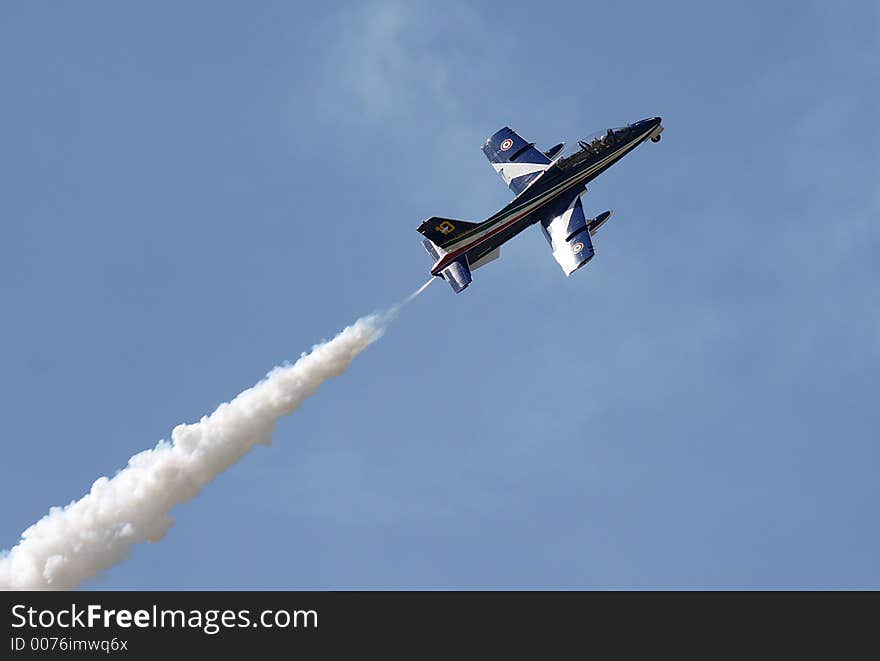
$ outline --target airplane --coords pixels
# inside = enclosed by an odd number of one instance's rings
[[[482,150],[496,171],[501,174],[515,196],[512,202],[481,223],[432,216],[422,222],[418,230],[425,238],[422,243],[435,262],[429,273],[447,281],[455,293],[463,292],[472,281],[472,272],[500,257],[500,246],[531,225],[539,223],[555,259],[567,277],[583,266],[594,256],[592,237],[611,216],[613,211],[606,211],[593,218],[585,217],[580,197],[587,191],[586,185],[645,141],[659,142],[663,128],[660,117],[652,117],[621,127],[598,132],[578,142],[579,150],[569,156],[562,156],[566,143],[560,143],[542,152],[509,127],[502,128],[485,141]]]

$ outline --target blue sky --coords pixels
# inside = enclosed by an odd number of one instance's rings
[[[183,422],[191,422],[359,316],[392,303],[425,281],[430,261],[414,228],[429,215],[481,220],[509,201],[509,192],[478,149],[485,137],[507,124],[543,147],[654,114],[664,116],[664,140],[642,147],[591,185],[584,202],[588,215],[612,207],[616,215],[596,237],[596,259],[566,280],[537,230],[523,233],[457,297],[441,282],[428,289],[351,368],[278,426],[272,447],[257,449],[175,514],[176,523],[162,543],[138,546],[128,560],[85,587],[92,589],[501,588],[880,588],[878,453],[880,130],[880,11],[875,3],[443,3],[231,3],[3,3],[0,7],[0,259],[3,451],[0,467],[0,549],[50,508],[71,501]]]

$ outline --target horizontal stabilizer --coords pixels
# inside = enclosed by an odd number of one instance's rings
[[[439,276],[448,282],[455,293],[459,293],[465,289],[469,285],[472,280],[471,271],[464,256],[463,256],[453,262],[439,273]],[[437,262],[445,252],[440,249],[428,239],[424,239],[422,243],[431,257]],[[496,249],[493,253],[489,253],[485,258],[490,258],[482,263],[486,263],[492,259],[493,254],[497,258],[500,249]],[[478,268],[481,264],[477,264],[472,268]]]
[[[418,227],[418,231],[426,237],[437,246],[441,247],[465,232],[477,228],[480,224],[461,220],[433,217],[426,220]]]
[[[423,239],[422,243],[429,255],[433,258],[435,262],[441,258],[441,252],[439,248],[428,239]]]
[[[473,271],[499,258],[500,256],[500,247],[499,247],[479,257],[470,264],[470,269]]]
[[[472,280],[471,272],[464,257],[460,258],[452,262],[449,266],[442,270],[440,274],[450,285],[455,293],[459,293],[468,287]]]

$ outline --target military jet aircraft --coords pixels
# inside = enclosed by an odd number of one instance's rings
[[[463,291],[472,281],[471,272],[500,257],[500,246],[532,224],[539,223],[555,258],[567,277],[584,265],[595,255],[591,238],[613,213],[606,211],[591,219],[585,217],[580,199],[587,184],[645,141],[659,142],[663,128],[660,117],[652,117],[629,125],[600,132],[578,142],[579,149],[571,155],[562,156],[565,144],[561,143],[543,152],[508,127],[501,128],[485,142],[482,149],[494,168],[503,178],[515,195],[512,202],[481,223],[438,217],[427,218],[417,229],[425,238],[422,243],[435,261],[430,274],[445,279],[456,293]]]

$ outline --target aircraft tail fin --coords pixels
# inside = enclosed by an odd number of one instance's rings
[[[418,231],[438,247],[442,247],[458,237],[462,234],[476,228],[481,224],[460,220],[436,217],[432,217],[427,219],[418,227]]]

